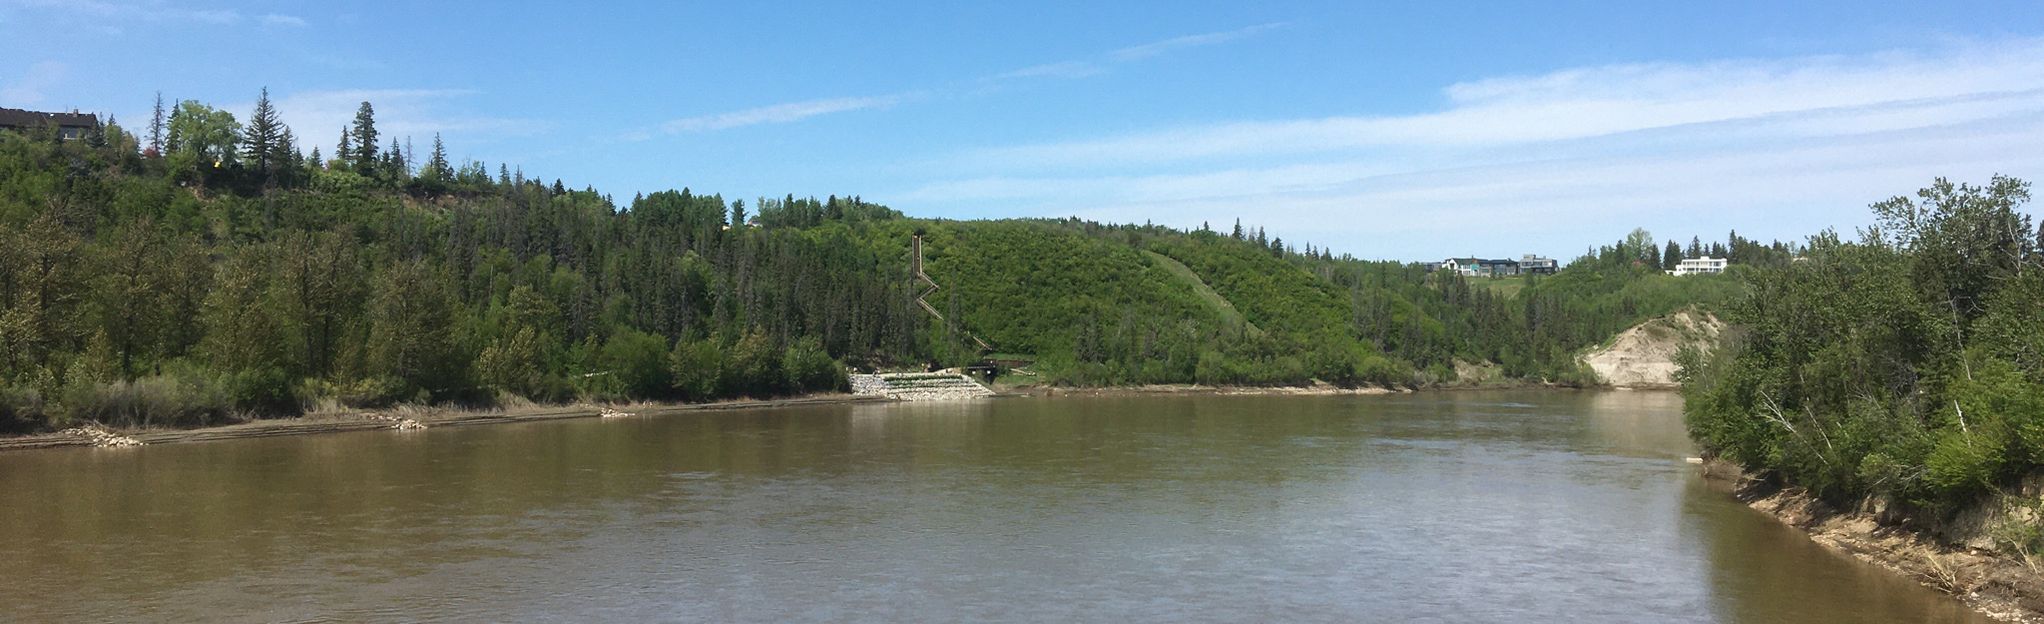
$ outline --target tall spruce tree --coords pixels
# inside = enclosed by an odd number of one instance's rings
[[[272,163],[272,177],[281,181],[288,181],[296,178],[305,166],[302,153],[298,147],[295,136],[289,127],[280,125],[282,128],[277,141],[272,147],[270,159]]]
[[[437,131],[434,137],[433,148],[427,166],[427,177],[442,183],[451,183],[453,179],[453,172],[450,164],[447,159],[446,153],[441,135]]]
[[[388,172],[400,178],[409,177],[410,171],[409,162],[405,155],[405,151],[401,146],[396,137],[392,137],[389,148],[386,152],[386,168]]]
[[[350,134],[353,140],[353,159],[358,173],[371,174],[378,168],[378,131],[375,126],[374,111],[370,102],[365,101],[360,104],[353,123]]]
[[[344,126],[338,143],[335,158],[343,167],[353,164],[354,153],[352,134],[348,128]]]
[[[242,158],[266,184],[273,182],[284,137],[285,130],[264,86],[261,91],[257,102],[243,133]]]

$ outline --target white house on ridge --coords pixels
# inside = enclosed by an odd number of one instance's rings
[[[1680,276],[1703,274],[1716,274],[1725,272],[1729,260],[1721,258],[1712,258],[1707,257],[1685,259],[1680,261],[1674,269],[1668,271],[1669,275]]]

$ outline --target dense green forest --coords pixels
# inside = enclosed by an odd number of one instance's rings
[[[1740,331],[1710,357],[1695,357],[1685,366],[1687,415],[1693,434],[1708,450],[1848,507],[1866,496],[1877,496],[1932,523],[2011,486],[2044,464],[2044,233],[2019,208],[2029,200],[2028,183],[1998,176],[1983,187],[1939,181],[1912,197],[1898,197],[1872,205],[1876,223],[1850,242],[1830,231],[1812,238],[1802,258],[1787,264],[1741,272],[1749,294],[1728,301],[1728,318]],[[2002,536],[2031,555],[2044,541],[2032,526],[2024,536]]]
[[[1798,250],[1731,237],[1724,243],[1658,246],[1644,231],[1586,254],[1555,276],[1525,277],[1516,296],[1413,263],[1363,261],[1306,246],[1305,252],[1237,225],[1232,233],[1062,220],[957,221],[913,219],[858,197],[726,199],[682,189],[622,201],[499,165],[451,162],[438,136],[422,158],[380,132],[368,102],[326,156],[283,125],[265,96],[246,120],[191,100],[163,106],[140,133],[111,122],[82,140],[64,141],[49,131],[0,132],[0,430],[40,430],[87,420],[123,425],[187,426],[321,409],[378,407],[407,402],[705,400],[841,389],[846,371],[959,365],[981,356],[967,335],[1035,360],[1038,379],[1077,386],[1138,383],[1421,385],[1454,383],[1458,362],[1497,363],[1514,379],[1589,384],[1574,355],[1628,325],[1687,306],[1730,300],[1743,285],[1732,276],[1669,277],[1659,269],[1687,255],[1733,255],[1737,271],[1786,263]],[[927,272],[944,287],[930,298],[949,321],[939,322],[914,305],[909,240],[925,236]]]

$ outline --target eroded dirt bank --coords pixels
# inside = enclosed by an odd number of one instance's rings
[[[1714,348],[1725,327],[1721,321],[1707,312],[1683,311],[1668,316],[1649,320],[1620,333],[1610,344],[1591,351],[1584,356],[1583,362],[1592,368],[1603,382],[1614,387],[1644,389],[1669,389],[1680,388],[1675,376],[1679,367],[1676,361],[1677,354],[1686,347],[1707,351]]]
[[[1806,533],[1811,539],[1827,547],[1887,569],[1955,597],[1989,617],[2006,622],[2044,623],[2044,578],[2034,562],[1995,549],[1990,530],[1999,512],[1984,509],[1969,513],[1936,532],[1919,531],[1880,502],[1868,501],[1858,509],[1840,510],[1821,501],[1800,488],[1786,487],[1744,476],[1736,466],[1714,460],[1704,464],[1705,476],[1717,481],[1746,504]]]

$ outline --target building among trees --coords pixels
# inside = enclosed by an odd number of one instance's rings
[[[100,120],[94,115],[75,111],[64,113],[43,112],[8,108],[0,108],[0,130],[26,131],[34,128],[45,127],[54,129],[63,140],[76,140],[84,138],[92,131],[100,127]]]
[[[1437,270],[1443,270],[1469,277],[1500,277],[1515,276],[1521,273],[1520,262],[1503,259],[1487,259],[1467,257],[1465,258],[1450,258],[1437,265]]]
[[[1728,265],[1729,260],[1724,258],[1713,258],[1706,256],[1698,258],[1691,258],[1680,260],[1668,273],[1675,276],[1682,276],[1704,274],[1716,274],[1723,273]]]

